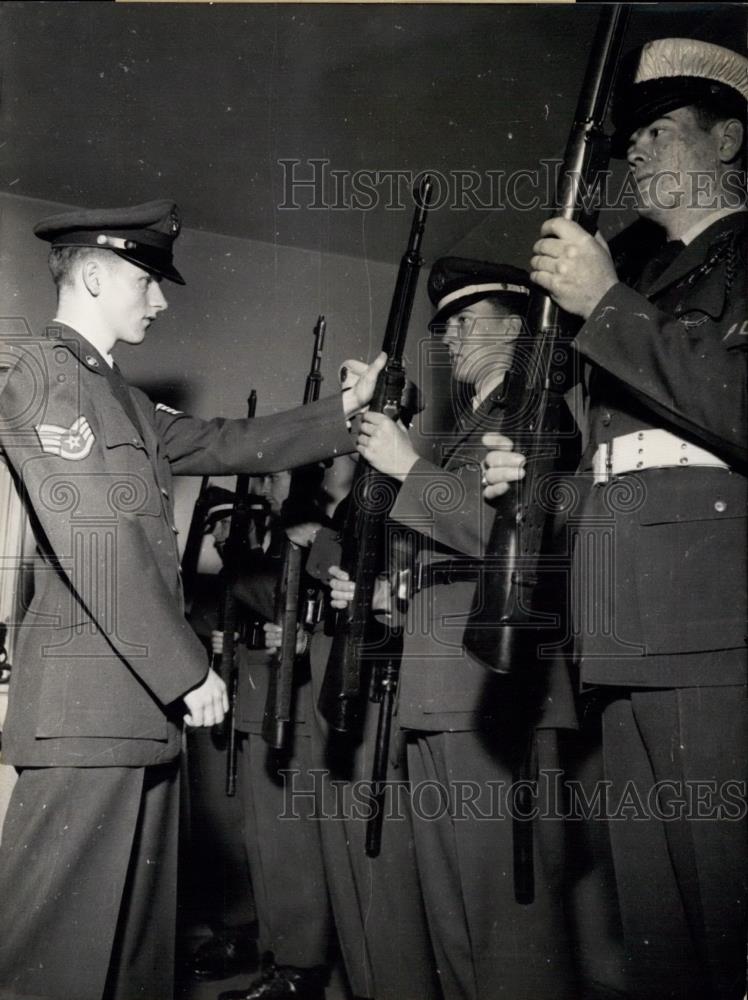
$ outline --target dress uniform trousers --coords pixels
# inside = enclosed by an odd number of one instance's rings
[[[320,826],[315,815],[313,792],[309,773],[312,763],[312,750],[308,724],[299,720],[293,728],[291,745],[287,752],[272,752],[260,734],[269,669],[267,652],[243,648],[240,658],[240,712],[236,727],[241,730],[238,754],[238,779],[243,818],[244,841],[252,884],[259,927],[259,946],[261,951],[272,952],[277,964],[309,968],[328,963],[332,920],[323,862]],[[295,719],[302,720],[309,717],[310,685],[308,681],[295,687]],[[303,793],[292,799],[289,788]]]
[[[156,766],[124,768],[29,768],[21,771],[7,816],[0,856],[0,899],[27,900],[5,923],[0,945],[0,998],[7,1000],[171,1000],[173,993],[174,949],[172,933],[176,914],[177,842],[179,796],[178,762]],[[64,897],[66,921],[60,921],[56,900]],[[25,887],[35,885],[35,899],[27,899]],[[74,870],[65,860],[75,858]]]
[[[603,716],[606,776],[611,783],[611,808],[621,813],[609,825],[627,952],[629,994],[642,1000],[740,1000],[745,995],[746,867],[745,763],[748,746],[748,718],[744,686],[624,691],[607,706]]]
[[[539,781],[537,799],[532,803],[540,815],[531,821],[533,845],[534,899],[528,906],[516,901],[513,859],[515,830],[505,797],[515,774],[511,756],[496,750],[502,739],[473,731],[409,733],[408,760],[416,853],[445,1000],[577,1000],[563,903],[564,823],[553,800],[555,786],[553,775],[559,773],[556,730],[536,731],[537,770],[549,774],[550,782]],[[478,791],[473,805],[470,801],[473,791]]]
[[[417,872],[412,830],[406,805],[402,810],[395,797],[391,816],[384,818],[380,855],[372,859],[365,854],[366,808],[356,814],[351,794],[356,782],[370,782],[378,711],[378,705],[368,704],[362,741],[357,745],[328,732],[328,726],[316,707],[332,640],[319,629],[312,638],[311,656],[314,709],[315,782],[326,871],[338,938],[352,992],[357,996],[381,1000],[431,1000],[440,996]],[[401,753],[397,770],[390,765],[389,780],[401,784],[406,780]]]

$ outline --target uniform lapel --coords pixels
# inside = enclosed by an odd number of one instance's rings
[[[155,455],[158,447],[158,439],[152,424],[152,417],[142,403],[138,395],[134,393],[130,393],[130,398],[139,419],[143,434],[145,449],[151,455]]]
[[[475,438],[485,432],[497,430],[497,424],[496,415],[499,410],[498,399],[499,395],[498,391],[494,391],[477,409],[465,413],[458,423],[455,434],[449,447],[445,452],[442,462],[443,468],[449,468],[453,465],[460,464],[464,461],[461,451],[468,442],[472,442]]]
[[[745,226],[748,219],[748,212],[738,212],[730,215],[719,220],[709,227],[687,246],[650,286],[641,289],[642,293],[651,299],[658,295],[662,290],[682,279],[699,266],[708,258],[710,248],[722,238],[727,238],[734,231]]]

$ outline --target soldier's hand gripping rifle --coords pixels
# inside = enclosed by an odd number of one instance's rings
[[[381,474],[360,457],[353,480],[347,513],[341,536],[341,566],[356,584],[354,597],[346,609],[338,612],[335,619],[334,637],[319,700],[320,711],[334,731],[346,733],[356,730],[360,720],[364,691],[363,661],[370,637],[371,609],[374,587],[384,552],[384,526],[397,492],[395,480]],[[387,356],[387,363],[379,375],[369,408],[373,412],[385,413],[394,420],[398,420],[405,381],[402,357],[422,259],[420,250],[432,188],[431,179],[426,175],[414,193],[416,205],[406,250],[401,260],[382,347]]]
[[[281,646],[271,657],[269,683],[262,727],[263,740],[273,749],[280,750],[288,745],[292,700],[294,666],[295,662],[303,554],[302,548],[286,537],[284,543],[282,570],[277,592],[275,622],[282,630]],[[320,315],[314,330],[314,344],[311,367],[306,380],[303,401],[304,405],[318,400],[323,377],[320,369],[326,324],[324,316]],[[292,473],[288,501],[290,507],[303,500],[309,480],[306,468],[299,468]]]
[[[528,335],[519,337],[504,389],[505,408],[500,431],[512,439],[514,449],[526,455],[525,475],[516,488],[500,498],[464,640],[465,648],[491,670],[507,674],[534,653],[535,630],[545,622],[534,605],[542,547],[551,509],[547,489],[560,455],[559,427],[564,393],[568,383],[568,342],[577,322],[559,309],[548,294],[536,287],[531,293],[527,318]],[[618,4],[602,9],[556,190],[556,214],[579,223],[589,232],[595,231],[597,214],[593,202],[601,171],[608,165],[611,144],[603,129],[628,17],[627,5]]]
[[[227,796],[234,797],[236,790],[237,754],[237,742],[235,721],[238,675],[235,659],[238,618],[237,600],[234,594],[234,586],[239,575],[246,566],[250,550],[249,539],[249,527],[252,514],[249,501],[250,475],[240,473],[236,478],[235,500],[231,515],[229,533],[223,550],[224,578],[221,625],[223,636],[223,644],[216,669],[227,685],[229,700],[229,710],[224,720],[223,725],[227,740],[226,780],[225,791]],[[256,415],[257,393],[253,388],[248,398],[247,416],[251,418]]]

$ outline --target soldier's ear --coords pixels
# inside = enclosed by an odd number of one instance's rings
[[[523,331],[524,322],[522,316],[518,315],[513,315],[507,320],[508,335],[515,339],[521,335]]]
[[[100,260],[93,256],[85,258],[81,266],[81,279],[85,288],[91,296],[95,298],[100,295],[102,288],[103,265]]]
[[[730,163],[739,156],[743,145],[744,135],[744,125],[739,119],[733,118],[720,123],[721,131],[719,142],[719,152],[720,158],[723,163]]]

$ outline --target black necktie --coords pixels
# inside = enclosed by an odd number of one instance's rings
[[[666,242],[645,265],[636,283],[637,290],[645,291],[654,284],[676,258],[685,246],[684,242],[679,239]]]
[[[143,434],[143,429],[132,399],[129,387],[117,365],[115,363],[111,368],[107,366],[107,370],[105,374],[113,394],[122,407],[129,418],[139,432],[142,438]]]

